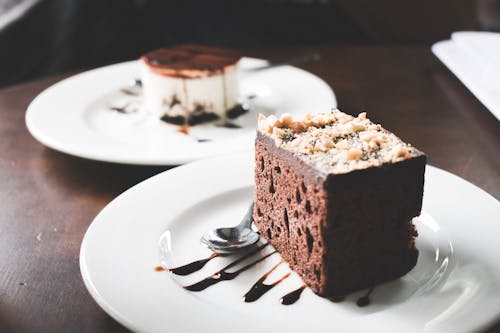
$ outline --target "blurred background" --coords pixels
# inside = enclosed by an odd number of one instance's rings
[[[159,47],[188,42],[239,48],[246,48],[290,44],[327,43],[368,43],[431,44],[439,40],[448,38],[451,32],[461,30],[477,30],[500,31],[500,0],[424,0],[412,1],[390,0],[371,1],[366,0],[117,0],[0,0],[0,87],[56,73],[98,66],[136,58],[146,51]]]

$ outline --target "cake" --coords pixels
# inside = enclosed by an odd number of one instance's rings
[[[145,54],[141,58],[143,65],[141,81],[142,80],[144,104],[148,112],[169,123],[180,125],[194,125],[220,119],[225,119],[238,112],[238,83],[236,67],[240,57],[239,53],[233,50],[197,45],[183,45],[178,47],[158,49]]]
[[[255,186],[253,219],[259,231],[278,251],[291,267],[316,294],[335,299],[357,290],[372,287],[383,282],[399,278],[408,272],[416,265],[418,254],[415,244],[417,231],[412,221],[421,212],[426,156],[409,144],[405,143],[395,135],[366,118],[366,112],[353,117],[337,110],[314,116],[310,114],[294,118],[286,114],[280,117],[259,115],[255,148]]]

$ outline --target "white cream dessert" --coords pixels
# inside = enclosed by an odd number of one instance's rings
[[[233,118],[241,113],[240,106],[238,102],[238,83],[236,66],[240,58],[239,54],[232,50],[211,47],[192,45],[185,45],[174,48],[155,50],[146,54],[141,57],[144,67],[142,73],[142,79],[144,102],[147,110],[166,122],[179,125],[194,125],[220,119]]]

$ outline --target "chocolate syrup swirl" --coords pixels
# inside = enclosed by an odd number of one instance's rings
[[[196,138],[197,142],[201,143],[205,142],[209,142],[213,140],[209,139],[197,138],[197,140]]]
[[[185,276],[200,270],[201,269],[211,260],[219,256],[220,255],[214,252],[208,257],[204,259],[194,261],[188,264],[184,265],[174,268],[169,269],[169,271],[176,275]]]
[[[276,250],[253,260],[244,266],[232,272],[227,271],[249,258],[250,258],[262,250],[270,244],[265,243],[248,252],[236,260],[230,263],[208,277],[198,282],[182,287],[187,290],[195,292],[203,291],[203,290],[222,281],[233,280],[241,273],[269,257],[277,252]],[[270,290],[290,276],[292,272],[288,272],[277,280],[270,284],[264,283],[268,276],[280,266],[285,261],[282,259],[260,277],[257,281],[243,297],[243,302],[253,302],[257,300]],[[201,270],[209,261],[222,255],[213,252],[209,257],[197,260],[187,264],[177,267],[168,269],[163,266],[158,266],[154,267],[154,271],[161,272],[167,270],[176,275],[185,276]],[[303,283],[300,287],[284,295],[280,300],[281,304],[286,305],[290,305],[296,303],[307,286]],[[371,287],[364,296],[360,297],[356,303],[361,308],[370,304],[370,296],[375,287]],[[340,302],[344,300],[346,296],[336,296],[329,298],[332,302]]]
[[[123,89],[120,89],[120,93],[121,92],[126,95],[133,96],[137,96],[141,95],[137,92],[130,89],[125,88],[121,88]]]
[[[266,243],[231,263],[221,269],[210,276],[198,282],[188,286],[184,286],[185,289],[192,291],[201,291],[209,287],[222,281],[231,280],[237,277],[239,274],[258,263],[264,260],[268,257],[278,252],[274,251],[268,254],[253,261],[239,269],[233,272],[227,272],[228,269],[233,267],[244,260],[252,256],[257,253],[269,244]]]
[[[249,112],[249,107],[242,104],[237,104],[237,105],[230,109],[226,111],[226,117],[229,119],[234,119],[239,117],[240,116]]]
[[[371,287],[364,296],[363,296],[358,299],[356,303],[358,307],[364,307],[370,304],[370,295],[374,289],[374,287]]]
[[[225,128],[234,129],[241,128],[241,126],[230,122],[224,122],[224,123],[216,125],[217,127],[221,127]]]
[[[189,98],[188,94],[186,78],[182,80],[183,86],[183,91],[185,98],[185,104],[183,105],[184,117],[184,123],[183,125],[187,127],[189,126],[190,118],[190,113],[188,108]]]
[[[112,106],[111,105],[110,110],[118,112],[118,113],[127,114],[133,113],[138,111],[138,107],[134,107],[133,103],[128,103],[121,107],[116,106]]]
[[[244,302],[253,302],[257,300],[268,291],[284,280],[290,276],[291,272],[289,272],[279,279],[273,283],[269,284],[264,283],[265,279],[279,266],[284,262],[282,258],[278,263],[265,273],[251,288],[243,297]]]
[[[286,305],[290,305],[295,303],[300,297],[306,286],[304,283],[302,286],[295,290],[283,296],[280,300],[281,304]]]

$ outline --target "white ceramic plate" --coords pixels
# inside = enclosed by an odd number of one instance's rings
[[[252,95],[250,111],[233,122],[243,127],[239,129],[230,129],[207,125],[195,126],[190,129],[190,136],[177,132],[177,127],[162,122],[148,115],[142,107],[141,97],[126,95],[121,91],[140,76],[140,64],[137,60],[95,69],[69,78],[55,84],[44,91],[33,100],[26,113],[26,123],[29,131],[37,140],[49,147],[71,155],[102,161],[131,164],[154,165],[176,165],[212,156],[252,150],[258,112],[300,114],[308,112],[321,112],[337,105],[334,94],[326,83],[312,74],[292,66],[285,66],[251,73],[243,70],[264,65],[267,61],[244,57],[239,64],[240,94],[242,99]],[[130,109],[139,111],[126,114],[113,111],[111,107],[122,107],[129,104]],[[202,143],[196,139],[210,140]]]
[[[280,304],[279,298],[301,285],[301,281],[295,273],[254,303],[243,303],[242,297],[265,271],[279,260],[277,253],[230,281],[224,281],[201,292],[189,292],[180,287],[208,276],[233,259],[217,258],[211,261],[200,271],[185,277],[175,276],[168,272],[156,272],[153,267],[162,264],[172,268],[208,256],[210,252],[199,244],[199,238],[210,227],[236,225],[252,199],[253,183],[253,155],[242,154],[203,160],[167,171],[138,184],[112,201],[92,222],[83,240],[80,256],[81,271],[86,286],[99,305],[116,320],[132,330],[144,332],[277,332],[375,331],[420,332],[424,330],[443,332],[470,332],[483,327],[500,314],[500,273],[498,235],[500,231],[500,203],[487,193],[458,177],[431,166],[427,166],[423,212],[416,222],[419,233],[417,244],[420,253],[417,265],[412,271],[399,280],[376,287],[371,296],[371,305],[361,308],[356,306],[356,301],[363,292],[350,295],[343,303],[334,303],[317,296],[307,288],[295,304],[288,306]],[[290,269],[282,264],[268,279],[271,283]]]

